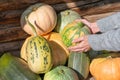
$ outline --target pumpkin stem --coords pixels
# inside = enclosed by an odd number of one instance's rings
[[[26,16],[25,19],[28,24],[29,24],[34,34],[34,36],[37,36],[37,33],[35,28],[33,24],[32,25]]]
[[[64,74],[64,70],[60,70],[59,72],[60,74]]]
[[[69,10],[68,12],[67,10],[65,13],[65,16],[70,14]]]

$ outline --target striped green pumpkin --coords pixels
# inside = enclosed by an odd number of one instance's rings
[[[44,80],[79,80],[77,75],[75,71],[68,67],[64,66],[57,66],[57,67],[46,73],[44,77]]]
[[[4,53],[0,58],[0,80],[42,80],[40,76],[40,75],[33,73],[29,68],[27,64],[23,59],[16,57],[12,55],[10,54],[12,53]]]
[[[70,10],[63,10],[65,11],[61,11],[58,15],[57,22],[57,24],[54,30],[55,31],[61,33],[61,32],[67,24],[75,20],[76,19],[81,18],[81,17],[76,11]]]
[[[33,37],[30,39],[29,40],[26,47],[27,55],[28,59],[27,57],[28,64],[32,71],[36,73],[45,73],[51,69],[52,65],[52,61],[51,50],[49,45],[45,39],[43,37],[39,36],[34,36],[36,37]]]
[[[82,22],[78,22],[74,21],[66,25],[61,33],[62,39],[65,45],[68,47],[72,45],[76,45],[72,43],[73,40],[80,37],[84,35],[90,34],[91,32],[89,28],[85,26]]]
[[[89,74],[89,70],[90,60],[89,55],[86,53],[74,52],[70,52],[70,54],[68,60],[68,67],[72,68],[74,70],[78,73],[79,77],[79,80],[83,80],[87,78]]]
[[[83,80],[87,78],[89,73],[89,66],[90,62],[89,57],[86,53],[72,52],[71,51],[68,59],[68,67],[69,67],[73,69],[78,73],[79,77],[80,80]],[[72,43],[73,40],[78,38],[84,35],[87,35],[91,33],[91,32],[87,26],[85,26],[82,22],[78,22],[74,21],[72,22],[65,26],[65,27],[61,33],[62,37],[62,39],[64,43],[67,47],[74,45],[76,45]]]
[[[47,41],[43,36],[37,35],[36,31],[33,25],[29,22],[27,18],[26,19],[26,20],[31,27],[34,33],[34,36],[32,36],[29,38],[27,43],[26,44],[26,49],[27,61],[30,68],[33,72],[40,74],[41,73],[45,73],[49,71],[52,67],[53,63],[52,62],[52,54],[51,56],[52,52],[51,49]]]

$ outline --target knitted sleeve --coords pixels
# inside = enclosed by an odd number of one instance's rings
[[[98,20],[97,23],[100,28],[101,32],[104,32],[101,34],[97,34],[89,35],[88,37],[88,41],[93,50],[98,50],[96,51],[103,50],[116,51],[120,51],[120,13],[116,13],[118,14],[115,14],[111,16]]]
[[[112,15],[101,19],[97,21],[97,24],[100,29],[101,32],[105,32],[113,29],[120,28],[120,12],[117,13]]]

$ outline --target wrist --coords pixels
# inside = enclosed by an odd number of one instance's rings
[[[100,32],[100,31],[99,27],[98,27],[96,22],[92,23],[91,24],[91,30],[93,34],[99,32]]]

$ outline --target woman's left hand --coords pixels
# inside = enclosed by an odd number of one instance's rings
[[[86,51],[90,50],[91,47],[90,46],[88,42],[88,36],[86,35],[84,36],[83,36],[77,39],[73,40],[74,41],[72,42],[77,44],[74,46],[70,46],[68,49],[68,50],[78,52],[88,52]]]

